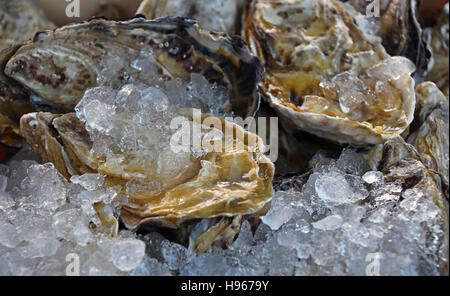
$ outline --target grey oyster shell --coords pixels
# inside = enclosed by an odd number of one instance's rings
[[[4,59],[5,64],[3,74],[31,94],[31,100],[35,109],[62,113],[71,112],[82,97],[86,89],[107,83],[119,87],[131,82],[140,71],[132,67],[132,63],[139,58],[148,58],[159,77],[166,79],[188,79],[191,73],[201,74],[210,82],[226,88],[230,93],[231,108],[236,114],[244,117],[255,112],[260,101],[256,93],[256,88],[263,70],[259,60],[250,54],[240,38],[202,31],[193,20],[175,17],[168,17],[149,21],[142,18],[137,18],[130,21],[118,22],[96,19],[80,24],[71,25],[38,34],[30,41],[17,48]],[[7,97],[0,101],[15,101]],[[0,110],[5,107],[0,104]]]

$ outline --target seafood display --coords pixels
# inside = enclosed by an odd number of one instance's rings
[[[147,0],[131,5],[135,18],[118,1],[93,2],[69,23],[51,15],[43,1],[0,1],[0,275],[268,276],[355,275],[449,275],[449,175],[448,2],[437,0],[427,6],[422,1],[406,0],[253,0],[211,1]],[[75,254],[82,263],[78,272],[67,269],[67,256]],[[368,269],[368,257],[377,260],[379,267]],[[86,18],[87,10],[98,11]]]
[[[273,193],[271,182],[274,172],[273,164],[255,146],[254,153],[247,145],[252,142],[258,145],[258,139],[250,139],[257,136],[248,133],[238,126],[229,126],[236,133],[243,133],[247,143],[239,143],[237,138],[227,143],[223,137],[223,152],[204,151],[196,157],[189,153],[177,154],[170,151],[169,143],[160,142],[156,147],[150,143],[157,141],[156,136],[171,139],[169,135],[159,134],[151,135],[142,146],[132,149],[127,153],[114,153],[115,150],[93,151],[92,147],[101,144],[102,137],[91,142],[91,138],[80,120],[72,113],[61,116],[44,113],[33,113],[22,117],[21,130],[26,139],[40,154],[44,160],[51,161],[62,174],[68,177],[89,173],[99,173],[105,176],[107,185],[112,187],[120,185],[127,196],[127,201],[122,208],[121,219],[128,228],[133,229],[145,222],[175,229],[183,222],[190,219],[251,214],[266,211]],[[210,122],[217,121],[225,126],[225,121],[214,117],[208,117],[204,119]],[[164,145],[168,153],[157,153]],[[122,142],[118,150],[124,150]],[[132,118],[125,119],[126,114],[120,123]],[[207,133],[214,134],[214,129]]]
[[[425,82],[417,86],[416,91],[419,107],[417,120],[420,127],[414,133],[409,136],[408,141],[411,144],[418,150],[428,168],[433,170],[440,174],[448,197],[449,178],[449,137],[448,131],[449,129],[449,105],[448,100],[433,82]]]

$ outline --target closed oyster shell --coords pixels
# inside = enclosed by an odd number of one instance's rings
[[[0,0],[0,50],[32,37],[37,31],[48,30],[54,28],[54,24],[48,20],[40,9],[30,0],[17,0],[13,1],[7,0]]]
[[[106,176],[108,186],[121,185],[128,197],[128,202],[122,205],[121,219],[128,228],[135,229],[145,224],[176,228],[186,221],[198,218],[231,217],[265,212],[269,207],[273,191],[271,182],[274,174],[274,165],[259,151],[260,139],[255,135],[247,132],[239,126],[221,119],[225,131],[225,123],[232,128],[236,135],[241,134],[245,135],[245,143],[236,138],[229,144],[224,143],[224,147],[234,147],[221,152],[210,152],[198,159],[191,158],[191,163],[174,178],[162,180],[166,188],[160,192],[145,190],[126,191],[127,184],[134,181],[143,188],[158,174],[155,168],[140,166],[144,161],[138,156],[123,155],[124,160],[118,169],[115,162],[102,162],[102,158],[93,154],[91,149],[93,144],[84,125],[74,113],[59,115],[48,113],[30,113],[21,118],[21,130],[26,140],[44,160],[53,162],[56,168],[66,177],[87,173],[100,173]],[[256,143],[255,152],[249,150],[249,143]],[[212,116],[203,115],[202,120]]]
[[[424,32],[425,38],[429,47],[432,52],[432,59],[430,63],[430,70],[425,80],[434,81],[436,84],[448,98],[449,94],[449,6],[448,2],[445,8],[434,27],[425,29]]]
[[[417,117],[419,128],[408,137],[408,142],[416,148],[423,159],[425,165],[430,169],[439,173],[444,184],[444,190],[448,197],[449,177],[449,105],[447,99],[434,83],[430,82],[425,82],[417,86],[416,90],[418,110]]]
[[[381,39],[370,34],[370,27],[363,16],[357,13],[350,5],[336,1],[261,1],[252,2],[244,28],[244,40],[249,44],[250,50],[263,60],[267,71],[260,85],[264,96],[282,117],[290,121],[292,130],[300,129],[337,142],[358,145],[374,144],[381,143],[390,137],[404,132],[413,120],[415,102],[414,83],[410,75],[415,69],[414,64],[406,58],[389,56],[381,44]]]
[[[136,14],[141,14],[150,19],[167,16],[182,16],[197,19],[201,27],[206,30],[218,32],[224,32],[230,34],[234,34],[237,32],[237,28],[240,22],[241,12],[243,8],[244,0],[211,0],[200,3],[195,0],[144,0],[141,4]]]
[[[257,108],[259,99],[256,94],[256,86],[261,76],[262,68],[257,58],[250,55],[244,43],[237,37],[229,37],[200,30],[194,21],[183,18],[170,17],[149,21],[139,18],[124,22],[118,22],[96,19],[81,24],[71,25],[52,31],[37,34],[33,40],[16,49],[5,65],[4,74],[32,92],[31,101],[37,109],[57,113],[71,112],[88,88],[107,83],[117,87],[132,82],[135,74],[141,72],[131,65],[140,57],[146,57],[156,67],[153,79],[157,77],[188,79],[191,73],[200,73],[211,83],[215,83],[229,90],[232,107],[236,114],[243,116],[253,113]]]
[[[428,228],[427,235],[433,236],[433,242],[429,241],[431,245],[434,245],[429,249],[435,251],[428,256],[434,260],[438,269],[442,275],[448,275],[449,271],[448,253],[449,251],[449,212],[448,203],[442,191],[443,189],[440,184],[440,178],[434,171],[427,168],[422,161],[422,157],[413,146],[408,144],[400,137],[394,137],[385,143],[382,149],[382,156],[378,166],[379,170],[383,172],[386,181],[399,182],[402,184],[403,190],[412,189],[417,193],[421,193],[427,199],[433,202],[439,209],[438,215],[442,219],[436,228],[440,227],[444,232],[438,235],[430,232],[432,229]]]
[[[3,71],[6,61],[11,55],[15,48],[7,49],[16,44],[32,37],[37,32],[54,28],[54,24],[46,18],[43,12],[30,0],[20,0],[14,1],[4,0],[0,0],[0,142],[13,147],[20,147],[22,142],[19,132],[18,125],[18,120],[22,114],[32,111],[28,96],[23,90],[18,87],[16,83],[4,76]]]

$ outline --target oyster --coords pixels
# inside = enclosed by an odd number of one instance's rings
[[[238,25],[240,23],[241,13],[245,0],[213,0],[200,3],[195,0],[165,0],[161,1],[157,0],[144,0],[136,13],[144,15],[150,19],[167,16],[180,16],[193,18],[198,20],[200,26],[206,30],[220,32],[224,32],[230,34],[236,34]]]
[[[411,134],[408,138],[408,142],[414,146],[418,151],[423,159],[425,165],[430,169],[439,173],[444,185],[444,190],[448,197],[449,175],[449,107],[448,100],[433,82],[425,82],[416,87],[418,111],[417,121],[419,126],[418,130]]]
[[[13,49],[6,49],[21,41],[31,38],[36,32],[44,30],[52,29],[54,26],[45,16],[41,10],[30,0],[20,0],[14,1],[0,0],[0,70],[0,109],[0,142],[9,146],[20,147],[22,142],[18,133],[18,121],[21,115],[32,110],[28,100],[27,94],[19,88],[16,88],[16,83],[4,76],[3,71],[7,58],[9,58]]]
[[[400,55],[403,53],[408,41],[409,35],[409,16],[411,1],[406,0],[382,0],[380,3],[380,18],[374,16],[374,21],[377,22],[379,34],[383,39],[383,45],[390,54],[395,55]],[[360,13],[365,14],[367,9],[369,9],[370,2],[363,0],[349,0],[348,2],[357,9]]]
[[[415,62],[417,69],[414,75],[415,81],[423,81],[425,75],[428,69],[428,65],[431,54],[422,38],[423,32],[419,22],[417,1],[413,0],[382,0],[378,2],[379,6],[379,17],[375,15],[369,20],[374,24],[375,34],[382,38],[382,43],[386,50],[391,55],[399,55],[404,56]],[[377,13],[373,9],[378,9],[376,1],[369,2],[365,0],[352,0],[344,1],[349,3],[362,14],[367,16],[367,13]]]
[[[336,1],[261,1],[252,2],[244,27],[244,40],[249,44],[250,50],[262,60],[267,70],[260,85],[264,96],[277,111],[287,122],[291,122],[291,129],[301,129],[319,136],[341,143],[360,145],[380,143],[392,136],[403,133],[413,120],[415,102],[414,83],[410,75],[415,71],[415,65],[409,60],[402,57],[390,57],[382,46],[380,38],[370,34],[365,18],[356,12],[350,5]]]
[[[24,90],[21,87],[18,83],[7,77],[0,70],[0,142],[4,143],[10,146],[17,147],[21,147],[20,133],[18,128],[19,126],[19,119],[23,114],[34,111],[30,103],[28,93]],[[13,46],[0,52],[0,69],[4,69],[6,62],[17,47]]]
[[[146,224],[175,228],[187,221],[199,218],[230,217],[253,214],[266,211],[273,192],[271,183],[275,167],[262,153],[262,140],[235,124],[210,115],[202,115],[199,110],[172,107],[168,98],[159,90],[153,87],[143,88],[128,85],[117,91],[107,87],[89,90],[76,108],[77,112],[61,115],[46,113],[30,113],[21,118],[21,130],[26,140],[42,157],[44,161],[50,161],[66,177],[88,173],[99,173],[106,176],[107,186],[121,186],[123,193],[127,198],[122,205],[121,219],[128,228],[134,229]],[[199,140],[200,148],[180,146],[175,145],[180,142],[179,133],[190,135],[192,130],[192,144]],[[181,124],[184,129],[173,131],[174,122]],[[203,131],[201,135],[195,134],[196,130]]]
[[[429,169],[423,164],[421,156],[413,146],[406,143],[401,137],[397,136],[390,139],[381,147],[373,148],[381,150],[381,158],[378,163],[378,170],[383,172],[385,181],[400,183],[405,196],[407,192],[416,199],[425,199],[430,204],[435,204],[428,209],[430,217],[426,223],[419,226],[425,230],[427,236],[433,237],[433,242],[427,240],[426,256],[432,260],[431,264],[437,268],[441,275],[448,275],[449,266],[448,263],[449,239],[449,219],[448,215],[449,211],[448,204],[443,194],[438,175],[434,171]],[[409,205],[409,202],[405,202],[403,206]],[[414,211],[414,205],[412,205],[412,211]]]
[[[448,2],[445,9],[442,13],[434,27],[425,29],[424,34],[428,44],[432,52],[432,60],[430,64],[430,70],[426,78],[427,80],[435,82],[438,87],[442,90],[447,97],[449,96],[449,5]]]
[[[33,40],[16,49],[5,65],[4,74],[9,78],[17,82],[32,93],[31,100],[35,107],[39,110],[61,113],[71,112],[88,88],[100,85],[110,85],[118,89],[126,83],[139,82],[153,85],[161,77],[165,79],[188,79],[192,73],[203,75],[208,81],[228,90],[232,109],[238,115],[247,116],[256,110],[258,103],[256,92],[256,86],[261,76],[262,68],[257,58],[250,55],[241,39],[237,37],[232,38],[200,30],[193,20],[169,17],[151,21],[138,18],[124,22],[117,22],[100,19],[94,19],[86,23],[66,26],[51,32],[38,33]]]
[[[37,32],[54,28],[54,25],[48,20],[40,9],[30,0],[17,0],[13,1],[7,0],[0,0],[0,50],[10,46],[18,42],[29,39]]]

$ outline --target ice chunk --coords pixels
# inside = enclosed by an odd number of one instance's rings
[[[53,227],[58,237],[70,241],[76,240],[75,239],[73,231],[77,222],[81,216],[81,210],[74,208],[60,212],[56,213],[53,217]]]
[[[377,64],[367,70],[367,74],[380,80],[385,81],[397,79],[403,74],[407,74],[409,75],[413,73],[416,69],[416,67],[412,61],[407,58],[399,56],[395,56],[384,60]]]
[[[140,265],[129,274],[132,276],[171,276],[172,274],[166,265],[165,265],[161,263],[157,260],[156,259],[145,256]]]
[[[319,197],[320,198],[327,203],[336,205],[356,202],[367,197],[369,193],[366,191],[351,186],[345,176],[337,173],[329,173],[321,176],[316,180],[315,185],[315,189]]]
[[[241,228],[238,237],[234,243],[233,244],[231,248],[236,250],[240,250],[244,252],[248,252],[254,244],[254,240],[252,232],[250,223],[248,221],[244,221],[241,226]]]
[[[340,107],[343,112],[353,119],[358,119],[362,114],[362,109],[366,103],[366,87],[363,81],[357,77],[348,72],[344,72],[335,76],[332,80],[333,85],[337,88],[338,92],[339,100]]]
[[[85,189],[89,191],[93,191],[102,188],[104,184],[105,180],[104,176],[103,176],[99,174],[85,174],[81,176],[73,176],[71,177],[71,181],[73,184],[77,184],[81,186]]]
[[[331,215],[319,221],[312,223],[313,227],[317,229],[330,231],[338,229],[342,226],[343,222],[343,218],[341,216],[337,215]]]
[[[201,254],[193,259],[186,265],[181,269],[180,274],[182,276],[218,276],[226,274],[228,267],[225,259],[223,256],[216,254],[211,254],[207,253],[205,254]]]
[[[187,262],[188,250],[184,247],[178,244],[167,241],[162,241],[161,251],[164,259],[167,265],[170,270],[178,270]]]
[[[33,238],[29,243],[29,244],[24,251],[27,252],[27,257],[31,258],[35,258],[48,257],[55,255],[57,251],[60,244],[60,242],[54,237],[47,237],[40,236]]]
[[[366,173],[365,173],[362,178],[366,183],[370,185],[377,186],[382,185],[384,182],[384,177],[382,172],[374,171],[370,171]]]
[[[89,243],[91,243],[95,241],[95,239],[91,231],[86,224],[82,221],[77,221],[74,227],[73,231],[73,235],[75,240],[77,244],[81,246],[85,246]]]
[[[0,244],[10,248],[13,248],[17,246],[21,241],[18,236],[16,227],[8,223],[6,223],[0,226]]]
[[[351,148],[345,148],[341,154],[337,162],[337,166],[343,171],[350,174],[361,176],[371,169],[370,168],[367,162],[364,157]]]
[[[8,193],[0,191],[0,210],[5,211],[8,209],[9,209],[15,205],[15,203],[14,201]],[[1,179],[1,175],[0,177]]]
[[[0,192],[4,192],[6,190],[7,186],[8,179],[7,176],[3,175],[0,174]]]
[[[269,226],[272,230],[276,230],[280,228],[284,224],[288,222],[294,215],[296,211],[294,205],[298,198],[299,197],[289,194],[282,193],[276,192],[272,200],[272,204],[271,208],[267,214],[262,218],[263,223]]]
[[[27,171],[28,175],[22,182],[22,187],[27,194],[23,201],[24,203],[54,211],[65,203],[67,195],[66,181],[59,173],[51,162],[43,165],[33,165],[29,167]]]
[[[130,272],[138,267],[141,263],[145,255],[145,244],[143,241],[135,239],[128,239],[126,240],[118,241],[113,244],[110,251],[110,255],[112,259],[113,264],[120,270],[126,272]]]

